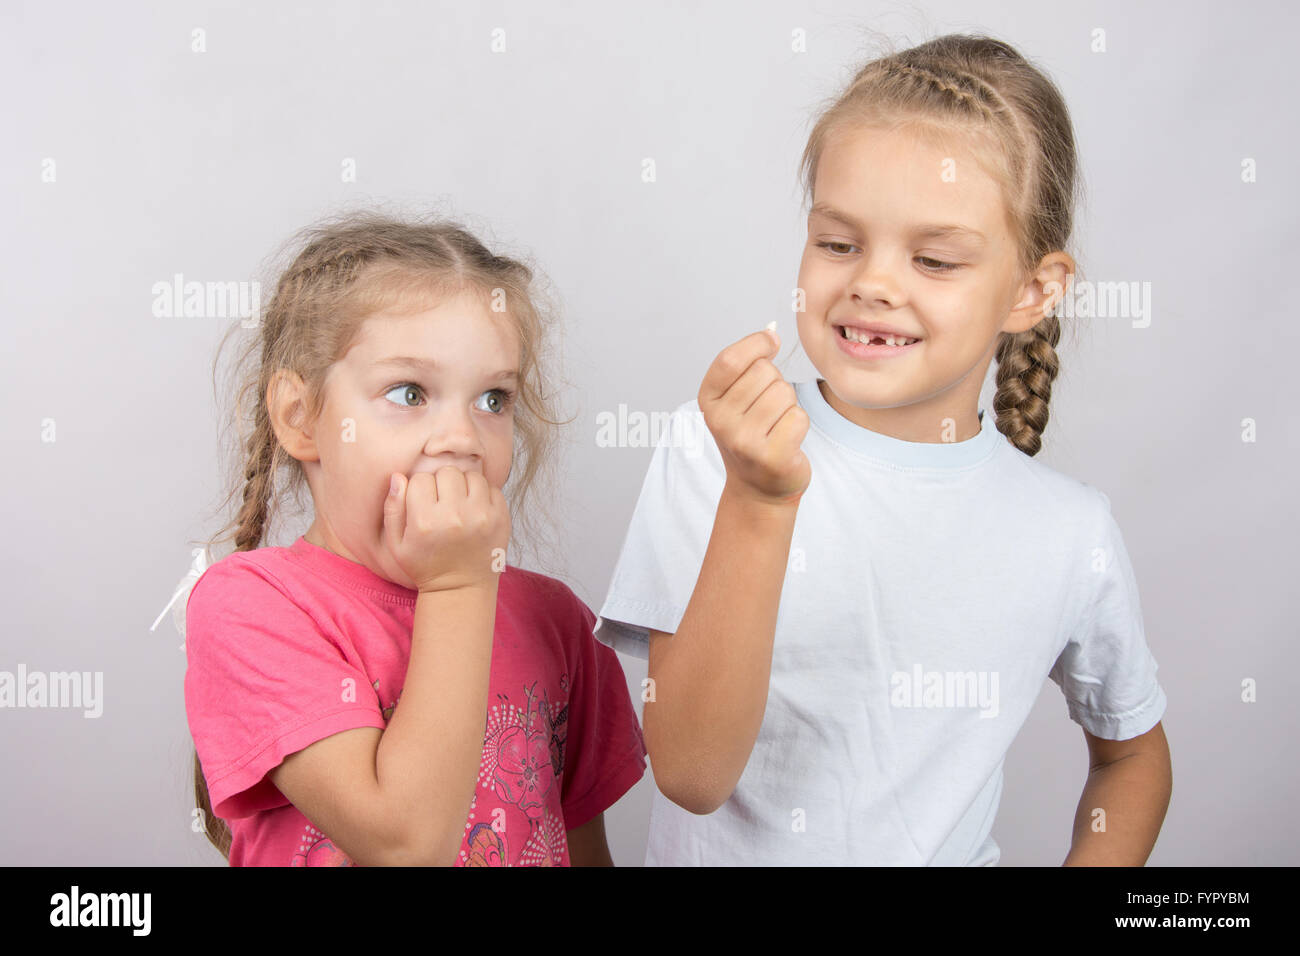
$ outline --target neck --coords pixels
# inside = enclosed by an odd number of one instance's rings
[[[976,405],[960,397],[940,396],[930,400],[891,408],[864,408],[849,404],[833,392],[826,380],[818,379],[817,385],[827,403],[841,416],[859,426],[881,435],[903,441],[918,443],[942,443],[963,442],[979,434],[981,426]]]

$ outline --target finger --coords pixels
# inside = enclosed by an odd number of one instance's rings
[[[494,495],[495,490],[481,472],[473,471],[466,474],[468,488],[467,507],[468,513],[478,518],[482,523],[482,527],[493,535],[500,522],[501,518],[496,506],[496,498],[499,494]]]
[[[455,466],[447,465],[438,469],[434,475],[437,491],[437,499],[439,503],[465,499],[468,494],[468,486],[466,474]]]
[[[774,424],[768,434],[769,441],[776,446],[800,449],[803,441],[808,432],[810,420],[805,410],[800,406],[796,404],[784,412]]]
[[[775,356],[779,348],[774,334],[764,330],[749,335],[727,347],[717,356],[705,375],[699,394],[699,402],[717,402],[739,380],[756,360]]]
[[[702,411],[707,411],[710,428],[726,430],[749,429],[748,419],[751,410],[761,395],[774,385],[783,381],[779,372],[767,358],[758,358],[722,398],[709,407],[702,406]]]
[[[383,531],[386,544],[390,552],[395,552],[401,544],[404,534],[406,515],[406,506],[405,499],[408,486],[405,475],[394,473],[390,478],[390,491],[385,500],[383,511]]]
[[[478,471],[465,472],[467,513],[476,516],[481,516],[485,524],[491,524],[491,510],[489,488],[486,478]]]
[[[504,524],[508,536],[510,528],[510,515],[508,502],[501,490],[485,482],[488,506],[494,513],[500,516]]]
[[[766,358],[761,358],[753,364],[734,388],[734,406],[746,417],[752,415],[756,405],[762,398],[774,389],[787,384],[780,372],[772,362]],[[731,403],[733,399],[730,393],[725,400]]]
[[[437,502],[437,494],[434,476],[428,473],[416,473],[407,480],[405,499],[405,515],[407,527],[428,526]]]
[[[467,491],[467,498],[475,504],[486,507],[489,497],[489,487],[483,474],[477,471],[465,472]]]
[[[503,492],[499,489],[495,487],[490,487],[489,490],[490,501],[493,509],[502,515],[508,530],[510,523],[510,512],[509,505]]]
[[[745,417],[746,427],[753,429],[756,436],[765,440],[770,436],[777,423],[788,410],[798,407],[797,395],[793,387],[783,379],[777,378],[755,400]]]

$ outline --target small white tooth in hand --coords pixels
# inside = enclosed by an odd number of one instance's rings
[[[776,332],[777,322],[774,320],[766,324],[766,330],[770,332]]]

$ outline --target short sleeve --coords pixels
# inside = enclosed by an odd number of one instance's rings
[[[1061,652],[1049,675],[1066,697],[1069,717],[1095,736],[1112,740],[1126,740],[1148,732],[1162,718],[1167,698],[1156,677],[1157,665],[1146,643],[1137,583],[1120,530],[1111,514],[1109,497],[1097,490],[1100,502],[1091,540],[1085,540],[1080,572],[1085,578],[1086,609],[1076,629]]]
[[[209,790],[210,803],[216,815],[230,820],[289,803],[265,776],[287,756],[327,736],[356,727],[385,727],[375,692],[365,674],[346,659],[345,653],[289,595],[273,575],[251,564],[229,560],[212,565],[194,585],[186,606],[186,650],[185,701],[190,730]]]
[[[675,633],[698,580],[725,480],[725,469],[719,452],[695,399],[675,409],[655,448],[611,581],[609,592],[599,614],[597,638],[610,647],[640,659],[648,659],[648,630]]]
[[[579,641],[578,666],[574,672],[567,712],[568,730],[565,741],[565,768],[561,791],[562,809],[566,830],[576,829],[613,805],[645,774],[646,754],[642,733],[616,653],[593,638],[595,615],[578,597],[571,596],[577,610],[576,628]]]

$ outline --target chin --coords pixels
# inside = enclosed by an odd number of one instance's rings
[[[879,388],[872,387],[871,383],[864,380],[868,376],[862,375],[844,374],[833,370],[829,375],[819,371],[819,377],[825,380],[829,389],[842,401],[862,408],[887,407],[890,403],[884,400],[886,397]]]

